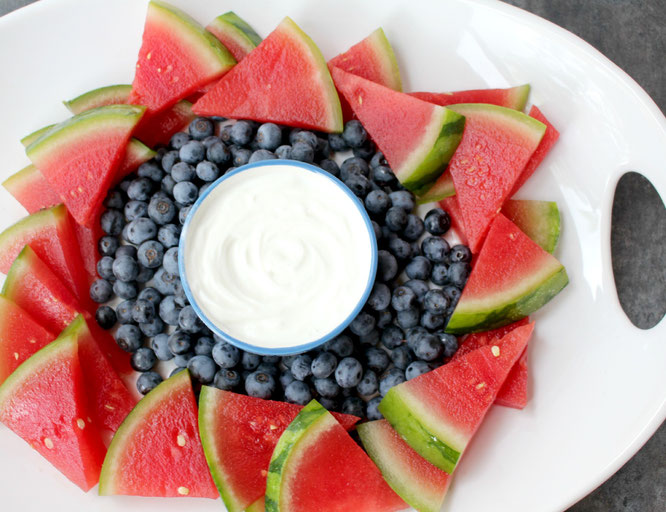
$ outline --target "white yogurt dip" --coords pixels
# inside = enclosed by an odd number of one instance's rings
[[[201,203],[190,219],[184,243],[184,269],[192,298],[209,322],[237,340],[259,347],[274,349],[288,348],[316,341],[330,333],[346,320],[358,305],[371,281],[374,236],[355,202],[330,178],[304,168],[282,162],[271,165],[248,168],[220,182]]]

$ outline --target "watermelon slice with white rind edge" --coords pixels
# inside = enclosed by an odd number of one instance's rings
[[[523,85],[509,88],[491,89],[480,89],[441,93],[423,92],[415,92],[407,93],[413,96],[426,101],[443,106],[466,103],[480,103],[491,104],[516,110],[523,111],[529,96],[530,90],[530,84]]]
[[[217,17],[206,26],[206,29],[218,39],[230,52],[238,63],[261,43],[262,39],[247,22],[232,11],[229,11]]]
[[[63,104],[74,114],[78,114],[88,110],[102,106],[117,104],[127,104],[132,88],[130,84],[119,84],[102,87],[88,91],[70,100],[63,101]]]
[[[512,199],[505,202],[501,212],[544,250],[552,254],[557,246],[560,234],[560,214],[556,203],[551,201],[527,200],[518,200]]]

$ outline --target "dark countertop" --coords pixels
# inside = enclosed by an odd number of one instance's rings
[[[666,110],[666,0],[507,0],[508,3],[530,11],[572,31],[593,45],[631,75],[652,97],[662,110]],[[629,462],[604,484],[573,507],[567,512],[663,512],[666,508],[666,423]],[[650,196],[648,187],[641,180],[629,179],[613,211],[619,241],[624,238],[620,233],[631,231],[654,262],[666,262],[666,211],[657,197]],[[641,271],[633,264],[631,248],[620,248],[615,254],[614,265],[624,307],[638,325],[649,325],[662,316],[666,305],[666,277],[664,268],[650,269],[647,279],[643,276],[642,282],[658,283],[648,290],[635,290]],[[27,4],[34,0],[0,0],[0,16]],[[641,217],[641,224],[653,228],[642,233],[628,219]],[[630,283],[631,290],[623,296],[623,283]]]

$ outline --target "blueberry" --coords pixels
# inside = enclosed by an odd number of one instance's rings
[[[425,229],[423,220],[417,215],[413,214],[408,215],[407,223],[404,229],[402,234],[403,238],[411,242],[417,241],[423,234]]]
[[[312,360],[311,367],[311,373],[316,378],[325,378],[330,376],[334,372],[337,365],[337,358],[332,352],[323,351]]]
[[[147,217],[148,204],[143,201],[132,200],[125,205],[124,212],[125,221],[130,222],[141,217]]]
[[[453,335],[448,333],[440,332],[436,333],[436,334],[443,346],[443,356],[446,358],[452,357],[458,349],[458,343],[457,338]]]
[[[418,301],[421,302],[429,289],[428,284],[423,280],[415,279],[411,279],[406,281],[403,286],[410,288],[416,295]]]
[[[450,228],[451,224],[451,220],[447,212],[440,208],[436,208],[429,211],[426,215],[424,221],[425,228],[431,235],[444,235]]]
[[[301,405],[306,405],[312,398],[311,392],[307,384],[301,381],[295,380],[286,387],[284,391],[284,397],[286,402]]]
[[[170,146],[176,150],[180,150],[185,144],[191,140],[189,134],[182,132],[178,132],[172,136],[170,140]]]
[[[115,295],[122,299],[133,299],[137,296],[138,292],[137,288],[135,284],[131,282],[116,281],[113,285],[113,291]]]
[[[191,137],[196,140],[202,140],[214,134],[214,127],[213,122],[206,118],[202,117],[198,117],[191,121],[188,127],[188,130]]]
[[[442,355],[444,350],[443,345],[437,336],[433,334],[421,334],[417,340],[414,349],[415,356],[420,359],[426,361],[433,361]]]
[[[255,139],[259,148],[273,151],[279,147],[282,139],[282,132],[279,126],[273,123],[264,123],[258,128]]]
[[[165,270],[169,273],[175,275],[179,274],[178,259],[178,247],[172,247],[165,252],[163,259],[163,265]]]
[[[154,275],[154,270],[143,266],[144,265],[139,265],[139,274],[137,275],[136,282],[142,284],[146,283],[151,280]]]
[[[95,317],[97,322],[100,327],[106,330],[110,329],[116,324],[117,318],[115,311],[111,307],[107,306],[101,306],[96,309]]]
[[[376,322],[375,318],[371,314],[364,312],[360,312],[354,319],[349,326],[351,332],[358,336],[362,336],[368,334],[375,328]]]
[[[315,389],[319,395],[328,398],[333,398],[337,396],[340,392],[340,387],[336,381],[333,377],[329,377],[325,378],[316,378],[313,380]]]
[[[194,310],[191,306],[186,306],[181,309],[179,316],[179,325],[182,330],[189,333],[196,333],[201,331],[203,324]]]
[[[182,355],[188,352],[192,349],[192,341],[190,335],[181,331],[175,331],[169,336],[168,343],[169,350],[175,355]]]
[[[380,226],[376,221],[372,220],[371,222],[375,236],[375,237],[378,242],[381,240],[382,236],[382,230]]]
[[[164,154],[160,163],[161,163],[162,168],[165,172],[170,173],[172,168],[175,163],[179,161],[179,152],[175,150],[171,150]]]
[[[311,163],[314,161],[315,150],[311,145],[305,142],[298,141],[292,145],[291,158],[295,160]]]
[[[147,371],[149,372],[142,373],[137,380],[136,385],[137,389],[141,394],[145,395],[157,387],[163,380],[161,376],[157,373],[152,371]]]
[[[363,375],[363,369],[359,361],[351,357],[346,357],[340,361],[335,371],[335,378],[337,383],[343,388],[351,388],[357,386],[361,380]]]
[[[410,349],[414,350],[418,341],[420,336],[428,334],[428,330],[424,327],[419,325],[408,330],[406,334],[406,341],[407,345]]]
[[[97,303],[101,303],[108,302],[112,298],[113,292],[113,288],[110,282],[104,279],[97,279],[91,284],[89,295],[92,300]]]
[[[363,396],[370,396],[374,394],[378,391],[378,378],[376,373],[372,370],[366,370],[360,382],[358,383],[357,388],[358,393]]]
[[[139,326],[143,334],[148,337],[152,337],[157,335],[163,332],[165,328],[164,322],[157,316],[148,322],[140,323]]]
[[[415,292],[411,289],[405,286],[400,286],[395,288],[393,292],[391,301],[391,305],[395,311],[399,312],[408,310],[413,307],[417,300]]]
[[[338,152],[347,150],[348,148],[347,144],[341,134],[328,134],[328,140],[331,150]]]
[[[132,316],[132,309],[134,304],[134,300],[125,300],[119,304],[116,308],[116,312],[118,323],[123,324],[129,324],[134,322]]]
[[[153,285],[161,294],[166,295],[173,295],[176,291],[176,283],[180,283],[178,276],[167,272],[164,267],[160,267],[157,271],[154,277],[154,281]]]
[[[150,161],[144,163],[140,165],[137,171],[137,174],[139,177],[148,179],[154,182],[160,182],[164,176],[164,172],[158,163],[154,161]]]
[[[403,208],[396,206],[392,206],[386,213],[384,220],[386,225],[391,231],[395,232],[399,232],[403,231],[407,224],[408,216],[407,212]]]
[[[358,197],[362,199],[367,195],[370,190],[371,184],[369,180],[365,176],[357,174],[351,174],[343,181],[346,186]]]
[[[176,183],[173,191],[174,199],[179,203],[186,206],[190,205],[194,203],[198,197],[198,190],[195,184],[189,181],[184,181]]]
[[[232,143],[241,146],[248,145],[252,141],[253,135],[253,127],[251,123],[247,121],[238,121],[231,127],[230,132],[230,139]]]
[[[114,259],[109,256],[104,256],[98,261],[96,266],[98,274],[102,278],[106,280],[115,279],[113,274],[112,267]]]
[[[126,352],[132,353],[137,351],[141,346],[141,331],[137,326],[130,324],[125,324],[120,326],[116,332],[115,337],[116,342],[119,347]]]
[[[179,162],[174,165],[171,172],[171,176],[176,183],[184,181],[192,181],[196,175],[194,166],[184,162]]]
[[[202,336],[197,340],[195,344],[194,351],[196,355],[202,355],[211,356],[213,348],[215,345],[215,341],[210,337],[206,336]]]
[[[279,377],[279,381],[283,389],[287,387],[289,384],[295,380],[293,376],[289,370],[288,369],[283,371],[282,371]]]
[[[226,143],[231,143],[231,128],[234,126],[231,124],[227,124],[221,128],[219,135],[220,140],[221,140]]]
[[[378,344],[380,340],[380,334],[378,329],[374,329],[366,334],[359,336],[359,342],[363,345],[370,345],[374,346]]]
[[[108,235],[115,236],[120,235],[125,224],[125,221],[122,214],[117,210],[109,209],[102,213],[100,220],[100,224],[102,231]]]
[[[108,209],[115,209],[119,210],[123,208],[124,204],[124,195],[122,191],[118,190],[110,190],[107,195],[104,201],[103,205]]]
[[[372,157],[370,161],[370,166],[373,170],[374,169],[380,166],[389,166],[388,162],[381,151],[377,151]]]
[[[449,306],[449,300],[441,289],[432,289],[427,292],[424,298],[424,302],[423,303],[426,310],[434,314],[444,314]]]
[[[319,162],[319,166],[326,171],[332,175],[338,177],[340,173],[339,165],[333,160],[328,159],[324,159]]]
[[[118,189],[125,193],[129,187],[130,184],[132,180],[130,178],[126,178],[122,180],[118,186]]]
[[[376,148],[374,144],[371,140],[367,140],[359,147],[355,147],[352,151],[355,156],[367,160],[371,158],[375,154]]]
[[[377,279],[384,282],[390,281],[395,278],[398,272],[398,264],[396,258],[392,254],[385,250],[378,250],[378,260]]]
[[[238,364],[241,358],[241,352],[237,347],[225,342],[217,342],[212,349],[212,356],[216,363],[222,368],[232,368]]]
[[[187,369],[186,367],[176,366],[171,372],[169,376],[170,377],[171,377],[182,371]]]
[[[128,241],[136,245],[139,245],[145,241],[154,238],[157,232],[157,228],[154,222],[147,218],[142,217],[133,220],[128,224],[127,237]]]
[[[393,321],[393,313],[388,309],[386,309],[377,313],[377,329],[383,330],[387,328]],[[381,333],[380,336],[381,339]]]
[[[381,396],[385,396],[388,391],[395,386],[396,386],[406,381],[405,376],[404,368],[394,367],[389,370],[384,374],[380,380],[379,385],[379,391]]]
[[[324,349],[331,352],[337,356],[341,358],[349,356],[353,353],[353,343],[351,339],[345,334],[341,334],[329,341],[324,345]]]
[[[193,356],[194,358],[194,353],[191,351],[189,351],[183,354],[176,355],[173,360],[174,364],[179,367],[187,367],[189,361]]]
[[[166,193],[170,195],[174,194],[173,193],[173,189],[176,183],[174,179],[169,175],[167,175],[162,179],[161,186],[161,190]]]
[[[147,178],[137,178],[132,181],[127,191],[127,194],[130,200],[147,201],[150,197],[152,190],[153,184],[151,180]]]
[[[238,167],[244,165],[248,163],[252,153],[252,151],[248,149],[242,148],[232,148],[232,152],[233,162],[234,166]]]
[[[249,352],[242,352],[241,361],[241,365],[244,370],[255,370],[259,365],[261,361],[260,356],[256,354]]]
[[[152,269],[161,266],[164,256],[164,249],[161,243],[154,240],[150,240],[142,243],[139,247],[137,253],[137,257],[140,264],[145,267]]]
[[[220,142],[220,139],[214,135],[210,135],[203,139],[202,142],[206,149],[207,150],[214,144]]]
[[[245,389],[248,395],[254,397],[265,399],[269,399],[275,390],[276,384],[272,375],[262,372],[252,372],[247,377],[245,381]]]
[[[371,347],[366,350],[365,354],[366,360],[366,366],[370,369],[378,373],[382,373],[389,366],[390,360],[389,355],[383,350],[375,347]]]
[[[406,379],[410,380],[426,373],[430,371],[431,369],[427,362],[423,361],[414,361],[406,368],[405,373]]]
[[[396,182],[396,178],[392,170],[388,166],[384,165],[380,165],[372,168],[372,178],[374,182],[380,185],[385,186],[389,186]]]
[[[420,316],[419,309],[415,307],[402,311],[398,312],[396,316],[396,321],[399,326],[403,329],[408,329],[414,327],[418,325],[420,320]]]
[[[134,303],[132,309],[132,319],[137,323],[143,323],[152,321],[155,317],[155,307],[153,303],[145,299],[137,299]]]
[[[469,277],[470,273],[470,265],[466,262],[461,261],[459,262],[451,263],[448,269],[448,282],[457,287],[462,289],[465,285]]]
[[[151,348],[143,347],[139,347],[137,351],[133,353],[130,359],[130,363],[132,367],[135,371],[144,372],[151,370],[154,366],[157,360],[156,356],[154,352]]]
[[[311,375],[312,371],[312,359],[309,355],[305,354],[301,354],[296,357],[289,368],[291,372],[295,379],[300,380],[304,380]]]
[[[383,419],[383,416],[379,410],[379,405],[381,401],[381,397],[375,397],[369,401],[366,405],[366,415],[368,419],[372,421],[379,420]]]
[[[203,355],[196,355],[188,361],[187,367],[193,378],[204,384],[209,384],[213,382],[217,369],[215,362],[209,356]]]
[[[345,160],[340,167],[340,179],[344,181],[350,176],[355,174],[358,175],[362,175],[367,178],[369,175],[369,169],[368,165],[366,161],[360,158],[356,157],[350,157]]]
[[[289,142],[293,145],[298,142],[303,142],[309,144],[315,151],[318,145],[318,140],[316,135],[310,131],[304,130],[297,128],[291,130],[289,137]]]
[[[159,197],[153,197],[149,203],[147,209],[147,214],[149,218],[153,220],[156,224],[161,226],[169,223],[175,218],[177,210],[176,207],[171,199]]]
[[[250,157],[248,163],[252,163],[265,160],[269,160],[277,158],[274,153],[268,150],[263,149],[259,149],[254,151]]]
[[[367,301],[367,306],[376,311],[381,311],[386,309],[390,305],[391,299],[391,293],[389,288],[386,284],[382,283],[375,283],[369,297]]]
[[[157,358],[162,361],[166,361],[170,360],[174,357],[169,349],[168,344],[168,340],[169,336],[165,333],[161,333],[153,337],[149,344]]]
[[[157,240],[167,249],[178,245],[181,228],[175,224],[167,224],[161,227],[160,226],[157,236]]]
[[[267,362],[262,362],[257,366],[256,371],[267,373],[271,375],[275,378],[278,378],[280,372],[278,368],[275,364],[265,363]]]
[[[411,245],[407,242],[396,236],[390,239],[388,243],[388,248],[391,253],[395,256],[397,260],[401,262],[405,262],[409,260],[412,256],[412,252]]]
[[[275,153],[278,159],[292,159],[292,147],[289,145],[283,145],[278,147],[275,151]]]
[[[195,164],[201,161],[205,158],[206,152],[206,147],[199,141],[193,140],[188,142],[181,147],[179,151],[179,157],[181,161],[190,164]],[[172,177],[174,171],[172,168]]]
[[[365,410],[365,405],[363,401],[359,398],[354,396],[347,396],[344,400],[341,406],[341,413],[359,417],[363,417]]]
[[[364,201],[366,210],[371,213],[379,215],[385,214],[388,209],[390,205],[390,201],[388,195],[384,191],[380,190],[371,190],[368,194]]]
[[[237,371],[230,369],[222,368],[215,374],[213,382],[215,387],[222,390],[232,390],[236,388],[240,385],[241,380],[241,376]]]
[[[449,252],[449,245],[447,241],[440,237],[433,237],[431,236],[424,239],[421,245],[421,249],[424,256],[434,263],[441,263],[446,262]]]
[[[175,302],[178,307],[183,308],[189,305],[189,302],[180,281],[175,282],[175,288],[174,296]]]
[[[391,350],[400,346],[403,345],[405,339],[405,335],[401,328],[395,325],[388,325],[384,330],[381,335],[381,342],[387,349]]]
[[[342,137],[346,144],[351,148],[360,148],[367,139],[367,133],[365,129],[358,120],[351,120],[346,123],[343,130]]]
[[[101,256],[113,256],[118,247],[119,243],[117,238],[113,236],[105,236],[100,238],[98,242],[98,251]]]
[[[445,296],[449,301],[449,307],[455,307],[461,295],[461,289],[453,285],[443,286],[442,291]]]
[[[229,149],[222,141],[219,141],[214,143],[207,148],[206,157],[207,160],[214,164],[220,165],[227,164],[231,161],[232,157],[231,151]]]
[[[447,264],[443,263],[436,263],[432,268],[431,272],[430,279],[433,283],[440,286],[444,285],[448,283],[448,268]]]
[[[178,320],[180,309],[176,306],[175,301],[173,296],[167,296],[160,302],[159,307],[159,315],[162,320],[167,324],[173,326],[178,325]]]
[[[179,224],[184,225],[191,209],[191,206],[186,206],[188,207],[184,207],[179,210]]]
[[[127,256],[122,256],[115,259],[112,266],[112,270],[115,277],[119,280],[125,282],[131,282],[135,280],[139,272],[139,266],[137,262],[134,258]]]
[[[464,245],[459,244],[452,247],[449,255],[449,259],[452,263],[459,262],[470,262],[472,258],[472,254],[469,248]]]

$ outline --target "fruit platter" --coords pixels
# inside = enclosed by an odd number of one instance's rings
[[[639,333],[623,315],[614,289],[609,250],[610,208],[615,183],[624,171],[639,167],[663,193],[666,183],[654,163],[665,158],[666,120],[643,91],[604,57],[565,31],[507,5],[476,1],[423,4],[331,2],[314,9],[309,2],[120,2],[49,0],[0,20],[0,46],[22,45],[0,63],[22,88],[1,86],[6,119],[0,127],[3,154],[0,241],[0,270],[5,276],[0,301],[0,471],[4,503],[26,509],[143,510],[318,511],[563,510],[604,480],[635,452],[666,417],[664,325]],[[641,125],[640,132],[626,129],[628,118]]]

